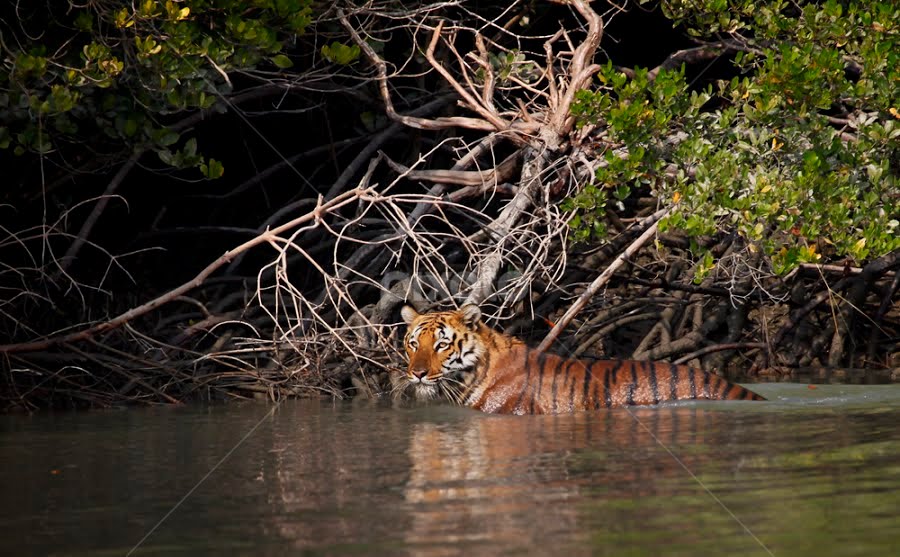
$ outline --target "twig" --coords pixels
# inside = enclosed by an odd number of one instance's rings
[[[860,277],[844,277],[829,288],[819,293],[801,308],[792,313],[787,321],[774,336],[772,342],[773,349],[777,349],[787,333],[794,329],[806,315],[831,296],[833,292],[839,292],[850,285],[852,280],[867,280],[872,277],[878,276],[885,272],[900,266],[900,248],[871,262],[864,267]]]
[[[401,131],[403,124],[395,122],[382,131],[372,139],[344,169],[329,189],[325,195],[326,200],[331,199],[342,191],[359,170],[381,147],[388,140]],[[411,111],[411,115],[420,116],[429,114],[450,103],[453,97],[445,95]]]
[[[112,330],[173,300],[202,284],[206,278],[238,254],[263,243],[270,242],[281,233],[313,220],[318,221],[326,213],[346,205],[368,194],[369,190],[354,189],[345,193],[328,202],[320,203],[313,211],[258,236],[227,252],[211,263],[192,279],[178,287],[139,306],[127,311],[112,319],[76,332],[31,342],[0,345],[0,353],[11,353],[44,350],[65,343],[70,343],[88,339],[97,334]]]
[[[519,189],[514,197],[495,220],[486,229],[494,239],[496,247],[478,263],[476,280],[467,299],[467,303],[479,304],[489,297],[491,290],[491,286],[495,280],[502,261],[501,250],[503,243],[509,239],[511,230],[527,207],[533,203],[534,197],[540,186],[540,175],[543,168],[543,155],[533,156],[530,162],[526,153]]]
[[[756,349],[765,350],[767,346],[765,343],[749,342],[732,342],[710,345],[692,352],[675,360],[673,364],[684,364],[694,359],[710,353],[729,350],[750,349]]]
[[[561,96],[559,104],[555,109],[550,122],[551,129],[561,138],[567,136],[574,124],[574,119],[569,112],[577,92],[584,89],[593,74],[599,70],[601,66],[591,63],[598,48],[603,35],[603,19],[590,7],[589,2],[582,0],[571,0],[570,2],[588,23],[588,31],[584,41],[576,49],[568,72],[570,81]]]
[[[478,114],[486,121],[491,123],[498,132],[510,128],[510,123],[501,118],[497,113],[492,111],[462,86],[437,60],[434,55],[435,50],[445,21],[441,20],[436,27],[433,33],[432,38],[425,52],[426,58],[432,66],[444,79],[463,99],[469,108]]]
[[[496,123],[481,118],[461,117],[453,117],[423,118],[399,114],[395,110],[388,87],[387,67],[385,62],[359,34],[349,22],[343,9],[338,8],[339,19],[353,40],[375,67],[381,96],[385,106],[385,111],[388,117],[409,127],[426,130],[439,130],[456,127],[485,131],[489,132],[507,128],[508,126],[497,127]],[[434,35],[433,42],[437,40],[438,34]]]
[[[641,225],[649,227],[617,257],[613,261],[587,288],[577,300],[556,323],[537,348],[540,352],[548,349],[572,319],[583,308],[596,292],[606,284],[617,270],[648,241],[657,231],[659,220],[665,217],[672,209],[666,208],[658,211],[643,221]]]
[[[105,209],[111,196],[118,188],[143,154],[143,149],[134,153],[120,168],[110,182],[94,208],[83,223],[78,233],[67,251],[59,263],[61,269],[64,273],[74,260],[86,241],[96,223]]]
[[[869,360],[875,360],[877,342],[882,334],[882,330],[880,326],[882,320],[895,299],[894,297],[900,288],[900,273],[895,273],[894,277],[890,285],[886,289],[878,309],[873,319],[875,326],[872,330],[868,345],[867,356]]]
[[[517,151],[492,169],[483,171],[447,170],[411,170],[405,166],[386,158],[386,163],[399,173],[405,174],[408,179],[421,181],[470,186],[481,186],[485,188],[489,188],[511,179],[517,168],[521,157],[521,151]]]
[[[783,280],[788,281],[801,272],[809,272],[819,277],[824,273],[828,273],[844,275],[857,274],[862,272],[863,268],[848,265],[822,264],[815,264],[803,263],[784,276]]]

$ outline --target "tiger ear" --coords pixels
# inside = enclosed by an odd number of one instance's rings
[[[473,326],[480,321],[482,314],[481,310],[477,305],[469,303],[464,305],[460,308],[459,313],[464,323],[468,326]]]
[[[420,315],[412,306],[408,305],[404,305],[401,309],[401,316],[403,320],[406,324],[410,324]]]

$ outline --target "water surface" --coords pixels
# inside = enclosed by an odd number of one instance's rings
[[[754,387],[772,402],[707,402],[561,416],[504,417],[443,405],[394,407],[390,403],[289,401],[278,406],[250,403],[0,417],[0,498],[0,555],[126,555],[146,536],[133,555],[660,555],[894,555],[900,545],[900,385],[857,386],[765,384]]]

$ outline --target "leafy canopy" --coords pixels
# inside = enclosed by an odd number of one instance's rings
[[[97,2],[71,3],[58,13],[46,13],[44,5],[21,21],[21,36],[5,38],[4,71],[0,75],[0,147],[21,155],[32,151],[44,155],[64,148],[67,144],[88,143],[94,148],[117,152],[124,146],[155,149],[164,163],[180,168],[195,167],[212,179],[224,172],[221,162],[199,156],[195,140],[189,139],[173,151],[181,137],[166,125],[195,110],[212,108],[231,88],[228,72],[252,69],[263,63],[276,70],[290,66],[292,62],[282,51],[287,41],[310,26],[312,0],[140,0],[133,2]],[[43,33],[25,32],[38,25]]]
[[[640,68],[630,78],[609,63],[598,75],[599,88],[581,92],[573,112],[582,125],[596,125],[608,138],[604,161],[593,184],[566,201],[564,207],[575,212],[571,225],[577,240],[605,234],[604,213],[611,197],[626,199],[636,187],[677,205],[675,212],[662,224],[698,236],[721,230],[735,230],[771,256],[775,272],[784,274],[800,263],[818,261],[824,255],[861,261],[900,248],[900,190],[897,171],[900,164],[900,5],[892,1],[790,2],[783,0],[665,0],[660,3],[665,14],[732,60],[736,76],[699,91],[690,86],[682,69],[660,71],[653,79]]]

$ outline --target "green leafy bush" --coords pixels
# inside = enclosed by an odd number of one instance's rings
[[[51,24],[38,39],[5,37],[4,71],[0,76],[0,148],[13,150],[18,156],[30,152],[48,154],[70,143],[89,143],[94,149],[155,149],[163,162],[179,168],[198,167],[208,179],[221,176],[224,169],[219,161],[207,160],[198,154],[195,140],[189,139],[173,152],[172,147],[181,141],[179,134],[168,128],[180,115],[216,106],[231,88],[228,72],[266,65],[275,70],[291,66],[291,60],[282,51],[288,40],[304,32],[311,21],[312,0],[142,0],[131,3],[89,2],[69,5],[66,11],[25,15],[22,26]]]
[[[776,273],[786,273],[800,263],[819,261],[821,257],[848,257],[858,262],[900,248],[900,112],[900,6],[893,2],[805,2],[725,0],[667,1],[661,2],[664,12],[692,35],[714,41],[727,35],[725,47],[738,75],[698,92],[685,80],[684,69],[660,71],[653,80],[644,69],[629,76],[609,63],[598,74],[599,87],[581,92],[573,112],[582,125],[595,125],[604,135],[604,165],[598,170],[596,183],[566,201],[565,208],[576,212],[571,223],[577,240],[606,232],[603,217],[609,195],[624,198],[636,187],[678,207],[661,227],[675,227],[695,236],[733,229],[770,255]]]

